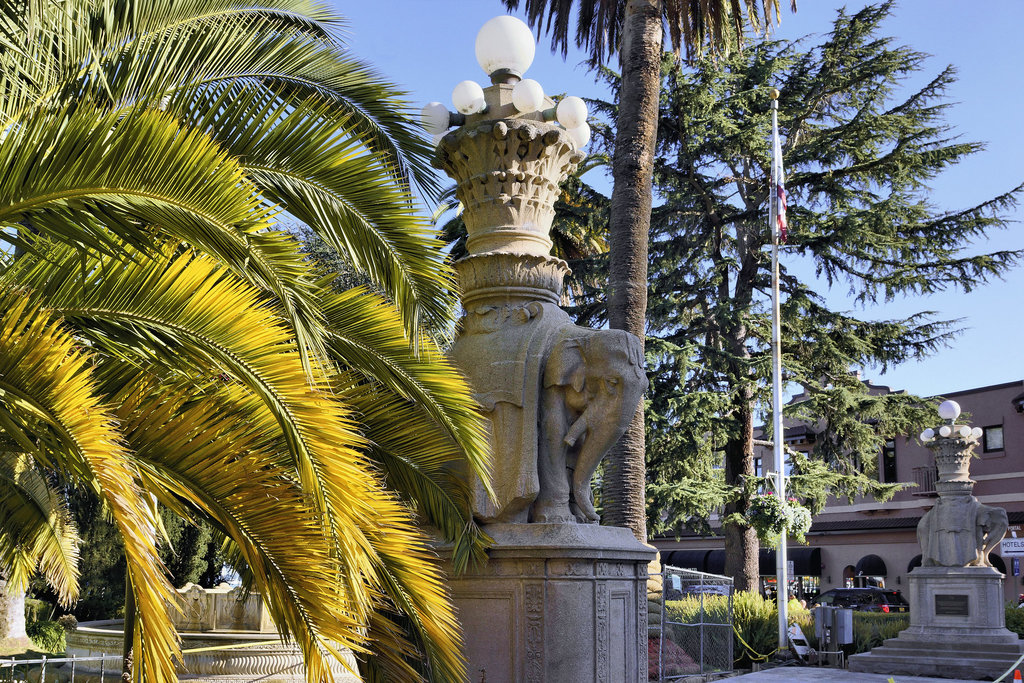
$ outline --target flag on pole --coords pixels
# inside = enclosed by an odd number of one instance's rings
[[[781,244],[786,242],[788,230],[788,225],[786,215],[787,203],[784,182],[785,178],[783,169],[781,144],[778,132],[776,113],[773,109],[772,125],[773,147],[772,172],[772,201],[774,217],[773,228],[776,232],[777,243]]]

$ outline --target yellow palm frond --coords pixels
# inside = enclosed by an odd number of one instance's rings
[[[78,537],[73,523],[62,501],[29,456],[21,453],[3,452],[0,456],[0,566],[7,568],[6,580],[17,590],[24,593],[34,572],[39,569],[64,605],[69,606],[78,599]]]
[[[68,472],[80,480],[90,482],[107,503],[124,539],[128,568],[135,590],[140,628],[136,632],[135,652],[143,653],[138,668],[148,680],[162,683],[176,680],[172,657],[180,650],[166,609],[173,594],[156,551],[152,520],[114,422],[93,393],[87,354],[78,349],[74,340],[62,327],[60,321],[31,302],[25,291],[7,290],[0,294],[0,429],[40,462]]]

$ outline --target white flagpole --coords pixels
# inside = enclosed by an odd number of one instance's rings
[[[772,125],[772,185],[770,193],[770,226],[772,237],[772,383],[774,463],[776,478],[776,492],[782,504],[786,504],[786,480],[783,444],[781,358],[779,263],[778,259],[780,238],[778,222],[778,170],[781,160],[775,158],[778,147],[777,115],[779,90],[773,89],[771,93]],[[785,529],[779,536],[776,560],[778,615],[778,644],[780,652],[788,647],[788,579],[787,534]]]

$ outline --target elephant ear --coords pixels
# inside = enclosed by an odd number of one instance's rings
[[[585,384],[585,370],[582,349],[578,339],[565,339],[556,344],[552,350],[545,368],[544,387],[571,385],[574,391],[581,392]]]

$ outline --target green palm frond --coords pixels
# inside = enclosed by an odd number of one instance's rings
[[[48,306],[89,334],[93,344],[102,346],[107,339],[137,338],[136,345],[159,347],[230,374],[260,396],[277,418],[304,485],[317,496],[322,508],[327,509],[327,488],[319,478],[313,444],[326,429],[336,444],[360,444],[342,414],[323,415],[324,400],[316,386],[310,385],[290,330],[283,325],[277,309],[261,301],[261,293],[219,266],[215,259],[186,252],[175,256],[176,246],[169,245],[151,259],[135,252],[127,263],[110,257],[87,258],[83,269],[81,258],[69,249],[55,249],[48,260],[30,270],[12,269],[20,281],[35,290]],[[320,423],[328,418],[334,422],[330,429]]]
[[[411,121],[412,112],[404,94],[383,80],[372,68],[346,53],[337,33],[329,28],[341,20],[322,5],[299,0],[252,4],[226,3],[219,0],[191,0],[186,3],[170,3],[160,0],[138,0],[125,6],[80,1],[68,3],[73,26],[59,35],[57,52],[67,56],[49,69],[52,83],[39,91],[35,103],[44,107],[92,97],[121,108],[147,102],[164,107],[169,99],[190,98],[206,87],[221,87],[230,83],[252,82],[292,105],[312,98],[332,108],[329,127],[343,127],[385,158],[399,179],[411,176],[430,195],[436,193],[437,181],[429,167],[430,147]]]
[[[6,579],[20,592],[27,590],[30,578],[38,568],[66,607],[78,599],[78,540],[74,525],[62,501],[32,460],[24,453],[0,452],[0,553],[0,565],[7,568]]]
[[[135,474],[112,420],[94,394],[90,379],[89,356],[76,348],[76,342],[62,328],[59,321],[30,301],[25,292],[7,289],[0,297],[0,430],[40,463],[67,472],[79,480],[90,482],[110,507],[111,513],[122,534],[135,593],[140,626],[135,635],[135,651],[143,654],[138,666],[145,679],[163,683],[177,680],[172,661],[180,649],[166,609],[174,593],[163,573],[156,549],[152,522],[145,499],[137,485]]]
[[[81,103],[63,112],[39,110],[0,142],[0,223],[26,222],[51,239],[108,253],[122,253],[121,242],[145,252],[161,231],[218,257],[238,274],[273,293],[283,305],[303,347],[319,351],[316,308],[298,248],[290,238],[269,231],[270,212],[260,203],[258,189],[245,179],[244,170],[203,131],[183,129],[171,115],[157,111],[137,111],[124,116]],[[23,248],[32,249],[34,244],[3,234]]]
[[[470,471],[487,481],[489,469],[489,451],[483,419],[476,410],[469,385],[463,377],[428,339],[419,339],[418,348],[405,336],[398,315],[387,302],[358,287],[343,293],[325,293],[321,300],[329,331],[327,345],[330,352],[343,369],[359,373],[391,392],[418,405],[463,450]]]
[[[405,316],[407,334],[416,329],[421,316],[435,329],[450,319],[454,305],[454,279],[430,225],[414,212],[414,202],[406,189],[395,184],[391,167],[345,127],[324,125],[338,118],[334,105],[310,100],[288,107],[257,87],[241,85],[191,98],[181,113],[190,124],[210,132],[234,157],[240,159],[249,179],[259,186],[265,197],[311,228],[343,254],[351,265],[368,275],[394,301]]]
[[[428,417],[420,406],[396,394],[386,395],[379,386],[356,381],[347,382],[340,378],[335,383],[337,395],[357,416],[363,434],[372,444],[368,454],[380,468],[386,481],[409,505],[415,508],[423,521],[438,530],[444,539],[453,545],[453,567],[456,572],[463,572],[470,563],[481,564],[486,562],[486,549],[492,541],[472,519],[471,502],[463,451],[439,425]]]

